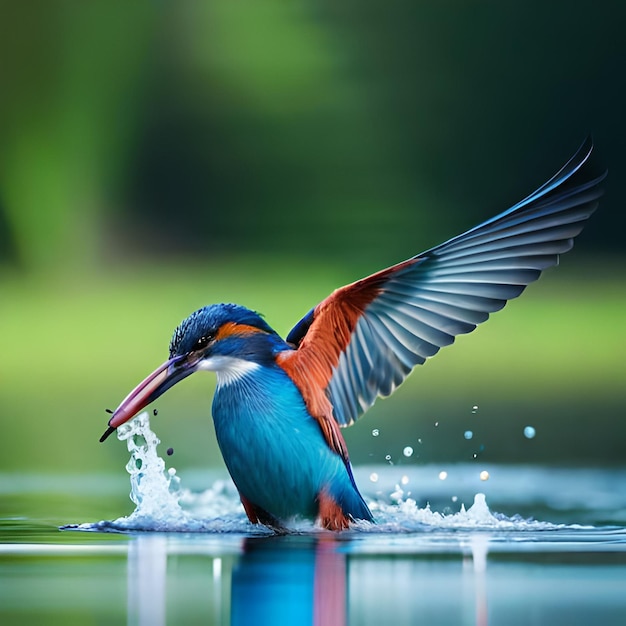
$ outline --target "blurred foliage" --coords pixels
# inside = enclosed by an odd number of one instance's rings
[[[62,269],[68,265],[93,261],[99,245],[99,230],[104,212],[110,208],[110,190],[116,186],[124,169],[136,119],[141,77],[139,67],[147,52],[147,39],[151,31],[147,12],[134,10],[132,4],[51,2],[3,4],[0,32],[1,76],[3,97],[0,106],[0,194],[13,249],[21,265],[37,270],[52,264]]]
[[[480,402],[486,426],[482,436],[492,460],[623,460],[623,354],[616,347],[624,343],[623,211],[617,210],[625,164],[623,117],[626,46],[622,31],[626,5],[582,0],[550,3],[444,2],[301,2],[213,0],[209,2],[36,0],[0,3],[0,322],[4,358],[0,359],[0,401],[3,431],[0,468],[119,468],[127,456],[120,443],[97,444],[109,408],[165,357],[169,332],[190,311],[212,301],[236,301],[262,311],[281,333],[334,288],[432,246],[519,200],[553,173],[591,130],[596,138],[599,168],[611,167],[608,192],[572,257],[572,265],[538,286],[528,304],[517,304],[426,366],[396,396],[375,406],[365,425],[346,432],[356,462],[380,461],[439,420],[442,428],[416,460],[463,460],[470,451],[458,436],[467,423],[467,407]],[[183,464],[221,463],[208,419],[211,377],[197,376],[159,401],[159,433]],[[521,448],[514,436],[530,420],[543,436]],[[580,250],[611,255],[605,265],[585,262]],[[382,431],[375,449],[369,434],[374,423]]]
[[[200,3],[41,0],[25,3],[2,2],[0,18],[0,229],[5,259],[29,269],[103,263],[112,254],[170,254],[281,251],[290,254],[370,259],[376,264],[412,254],[518,200],[556,170],[589,131],[594,131],[602,163],[619,172],[624,164],[623,125],[625,45],[621,30],[626,6],[581,0],[565,3],[448,2],[434,5],[401,0],[384,6],[374,2],[233,2],[222,0]],[[623,249],[616,221],[623,227],[623,211],[598,220],[588,236],[590,247]],[[611,198],[606,197],[605,216],[610,214]]]

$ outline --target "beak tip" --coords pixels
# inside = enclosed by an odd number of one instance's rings
[[[102,436],[100,437],[99,442],[101,443],[105,441],[116,429],[113,427],[109,426]]]

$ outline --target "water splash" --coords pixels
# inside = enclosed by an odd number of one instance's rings
[[[149,414],[145,412],[116,429],[118,439],[126,442],[130,457],[126,469],[130,475],[131,491],[129,495],[136,507],[132,514],[112,521],[103,521],[92,524],[81,524],[73,528],[80,530],[119,532],[137,531],[186,532],[239,532],[264,534],[270,532],[263,528],[252,527],[245,517],[234,485],[225,481],[216,481],[212,487],[198,495],[183,487],[174,467],[166,470],[164,461],[157,452],[160,441],[150,427]]]
[[[179,503],[180,481],[173,467],[166,472],[164,460],[157,454],[157,446],[161,443],[149,426],[149,418],[146,412],[137,418],[119,427],[117,431],[118,440],[126,441],[131,456],[125,468],[130,475],[131,489],[130,498],[136,504],[136,509],[130,517],[136,520],[152,520],[158,525],[173,519],[182,519],[186,516]]]
[[[484,493],[475,494],[473,503],[467,510],[462,503],[458,512],[445,513],[432,510],[429,504],[424,507],[419,507],[414,499],[406,496],[399,485],[390,496],[390,502],[380,501],[370,503],[370,507],[377,521],[376,525],[360,522],[356,526],[361,532],[386,533],[430,532],[441,529],[455,530],[505,531],[520,532],[568,529],[568,525],[525,519],[519,516],[510,517],[490,511]]]
[[[211,488],[199,493],[183,488],[175,468],[166,469],[165,462],[157,452],[160,441],[150,427],[149,414],[145,412],[117,429],[118,439],[126,442],[130,457],[126,467],[130,477],[131,488],[130,497],[136,509],[128,516],[114,520],[66,527],[78,530],[116,532],[151,531],[172,532],[210,532],[217,533],[272,534],[267,528],[249,524],[234,486],[230,480],[217,480]],[[379,493],[367,501],[378,523],[360,522],[354,524],[353,532],[365,533],[401,533],[440,529],[505,530],[519,531],[557,529],[564,526],[522,519],[518,516],[511,518],[490,511],[484,494],[476,493],[472,506],[467,509],[460,503],[460,510],[440,512],[432,510],[430,506],[421,507],[401,488],[410,482],[406,475],[389,495]],[[288,526],[298,533],[321,532],[311,520],[295,520]],[[372,484],[378,482],[379,476],[375,471],[368,476]],[[439,480],[445,480],[448,476],[447,471],[440,471]]]

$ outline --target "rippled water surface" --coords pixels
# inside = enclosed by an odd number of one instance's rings
[[[626,624],[626,468],[556,468],[467,465],[442,467],[409,465],[356,468],[356,477],[377,519],[377,524],[362,523],[341,534],[323,532],[308,521],[294,520],[292,535],[276,536],[248,523],[227,475],[193,471],[180,476],[161,461],[147,421],[136,421],[121,435],[129,446],[133,506],[126,501],[127,477],[0,475],[0,624],[327,624]],[[111,511],[110,519],[102,519],[102,511]]]

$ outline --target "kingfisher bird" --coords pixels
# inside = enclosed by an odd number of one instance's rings
[[[284,340],[257,312],[236,304],[211,304],[192,313],[176,328],[169,346],[169,358],[134,389],[115,410],[100,441],[184,378],[197,371],[216,372],[217,382],[212,408],[216,439],[249,520],[282,532],[297,517],[314,519],[319,526],[331,530],[344,530],[357,520],[375,521],[356,485],[341,427],[350,426],[372,406],[378,396],[388,396],[401,384],[416,365],[422,364],[461,334],[468,333],[518,295],[547,268],[558,263],[559,255],[569,251],[591,214],[596,210],[602,191],[600,185],[606,174],[592,175],[588,164],[593,145],[590,137],[552,178],[515,206],[440,245],[338,289],[311,310],[298,322]]]

